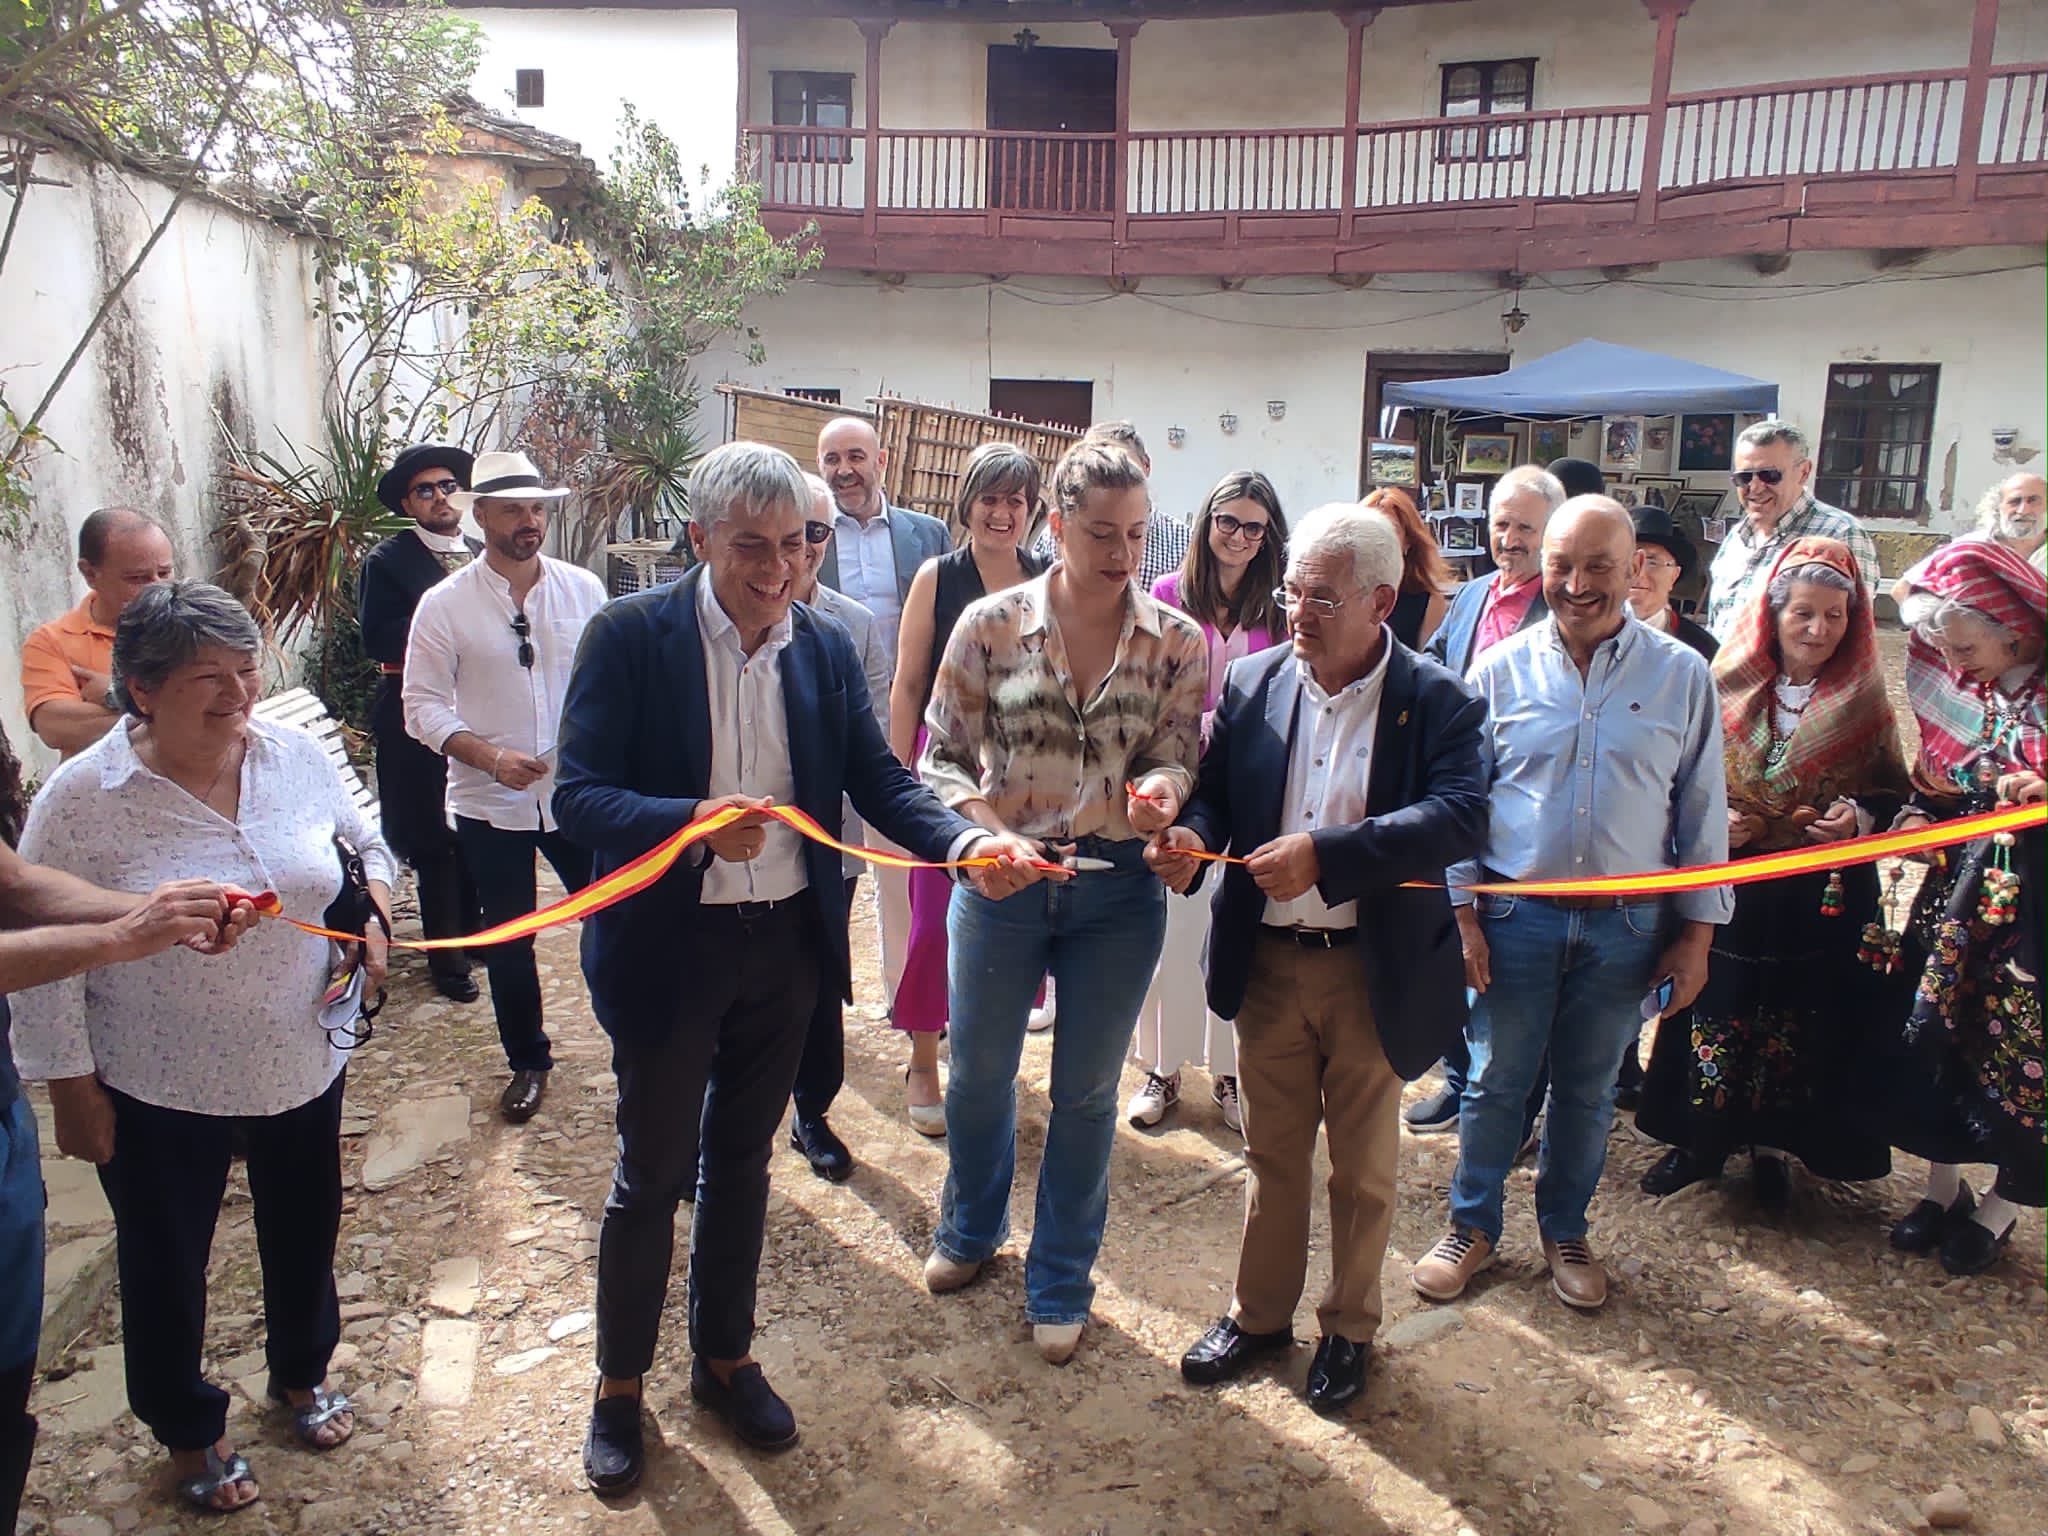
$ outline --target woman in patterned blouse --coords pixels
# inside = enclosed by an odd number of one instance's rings
[[[170,1452],[182,1498],[204,1511],[236,1510],[259,1496],[248,1465],[225,1436],[229,1395],[201,1374],[208,1259],[235,1143],[243,1144],[264,1284],[270,1394],[290,1407],[297,1436],[315,1451],[339,1446],[355,1428],[349,1401],[324,1384],[340,1329],[333,1264],[342,1200],[339,1137],[346,1042],[322,1026],[333,946],[281,923],[265,923],[217,960],[179,949],[22,993],[15,1001],[15,1048],[23,1076],[49,1080],[60,1143],[96,1161],[115,1220],[127,1391],[132,1410]],[[387,919],[392,857],[315,739],[251,717],[262,688],[261,633],[228,593],[202,582],[150,586],[123,614],[113,644],[114,689],[128,719],[58,769],[30,809],[21,855],[114,890],[146,891],[164,879],[204,875],[252,892],[275,892],[288,913],[319,917],[343,883],[336,834],[354,845],[371,898]],[[386,941],[373,922],[363,948],[367,993],[382,985]]]
[[[1193,783],[1208,673],[1207,647],[1196,624],[1132,585],[1144,550],[1149,504],[1142,469],[1118,447],[1084,441],[1068,451],[1053,475],[1052,519],[1057,563],[1048,574],[972,605],[953,629],[928,711],[923,778],[947,804],[985,827],[1026,836],[1089,863],[1076,877],[1000,905],[956,888],[948,921],[952,1069],[946,1095],[950,1166],[926,1282],[934,1293],[966,1286],[1006,1238],[1016,1143],[1015,1084],[1032,996],[1049,972],[1062,999],[1052,1058],[1049,1118],[1026,1274],[1026,1312],[1044,1357],[1061,1364],[1075,1351],[1093,1299],[1092,1267],[1107,1216],[1107,1175],[1121,1066],[1164,937],[1163,889],[1141,860],[1145,840],[1172,823]]]

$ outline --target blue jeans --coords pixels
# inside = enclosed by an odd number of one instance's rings
[[[1475,1230],[1497,1244],[1502,1231],[1504,1184],[1523,1137],[1525,1106],[1548,1051],[1550,1074],[1549,1101],[1535,1188],[1539,1228],[1554,1242],[1585,1236],[1587,1207],[1604,1169],[1618,1067],[1641,1027],[1640,1007],[1662,948],[1663,904],[1658,900],[1574,911],[1535,897],[1481,896],[1477,903],[1490,954],[1491,983],[1472,1011],[1467,1033],[1472,1064],[1460,1109],[1460,1156],[1450,1195],[1451,1223]]]
[[[1095,1293],[1091,1272],[1106,1221],[1109,1161],[1116,1123],[1121,1070],[1165,935],[1164,889],[1141,862],[1142,841],[1082,838],[1076,852],[1113,861],[1114,870],[1079,874],[1064,885],[1040,884],[996,903],[963,886],[954,890],[947,918],[951,1066],[946,1096],[949,1167],[934,1246],[956,1262],[977,1263],[989,1258],[1006,1240],[1016,1156],[1016,1081],[1029,1013],[1042,976],[1052,975],[1059,998],[1059,1022],[1053,1038],[1049,1120],[1037,1187],[1033,1235],[1026,1265],[1026,1311],[1034,1325],[1085,1322]]]

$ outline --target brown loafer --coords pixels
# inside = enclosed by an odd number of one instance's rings
[[[1553,1292],[1565,1304],[1576,1309],[1589,1311],[1601,1308],[1607,1299],[1608,1281],[1604,1267],[1593,1256],[1583,1238],[1554,1241],[1546,1237],[1543,1241],[1543,1249],[1549,1268]]]
[[[534,1070],[520,1070],[513,1073],[500,1098],[501,1113],[508,1122],[519,1124],[530,1120],[540,1107],[545,1095],[548,1073]]]
[[[1462,1295],[1472,1278],[1491,1263],[1495,1252],[1493,1243],[1475,1230],[1454,1226],[1414,1267],[1411,1273],[1411,1285],[1424,1298],[1438,1302],[1450,1302]]]

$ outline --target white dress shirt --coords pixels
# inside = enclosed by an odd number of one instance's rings
[[[1392,641],[1383,628],[1381,657],[1370,671],[1332,697],[1319,686],[1308,663],[1297,659],[1300,692],[1279,828],[1281,836],[1355,824],[1365,819],[1372,750]],[[1357,926],[1356,902],[1326,905],[1314,887],[1289,903],[1268,898],[1263,919],[1265,925],[1340,930]]]
[[[509,582],[481,557],[429,590],[420,600],[410,630],[401,692],[407,732],[438,753],[457,732],[468,731],[494,747],[548,760],[548,774],[521,791],[505,787],[485,771],[448,759],[448,804],[454,812],[505,830],[553,830],[554,749],[568,680],[583,629],[608,599],[603,584],[590,571],[542,556],[542,574],[523,600],[535,665],[522,668],[513,620],[518,611]]]
[[[712,742],[708,798],[741,794],[793,805],[795,794],[787,707],[782,685],[780,658],[792,638],[793,622],[787,614],[750,657],[743,649],[740,632],[715,597],[710,579],[698,582],[698,614],[704,655]],[[711,856],[705,867],[700,901],[704,906],[787,900],[808,887],[801,836],[775,821],[766,826],[762,852],[742,864]]]
[[[97,1074],[110,1087],[154,1106],[218,1116],[275,1115],[307,1103],[328,1089],[347,1058],[319,1025],[319,1003],[329,979],[332,945],[279,922],[264,921],[222,956],[204,957],[182,947],[18,993],[14,997],[13,1046],[24,1078],[51,1079]],[[166,880],[203,877],[278,896],[286,913],[316,922],[341,889],[341,866],[331,839],[339,832],[357,846],[368,880],[391,883],[396,868],[375,824],[365,820],[317,740],[297,729],[253,718],[248,725],[237,818],[232,822],[141,763],[124,722],[57,769],[33,803],[20,847],[21,856],[114,890],[144,894]]]
[[[834,543],[838,575],[838,590],[863,605],[874,618],[876,631],[893,677],[902,607],[890,513],[885,503],[883,510],[866,523],[844,512],[834,512]]]

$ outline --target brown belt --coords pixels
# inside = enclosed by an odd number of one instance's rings
[[[1573,911],[1606,910],[1629,906],[1632,899],[1609,896],[1534,896],[1521,899],[1539,900],[1563,910]],[[1512,883],[1512,878],[1489,869],[1483,871],[1484,883]],[[1656,899],[1639,897],[1632,900]]]

